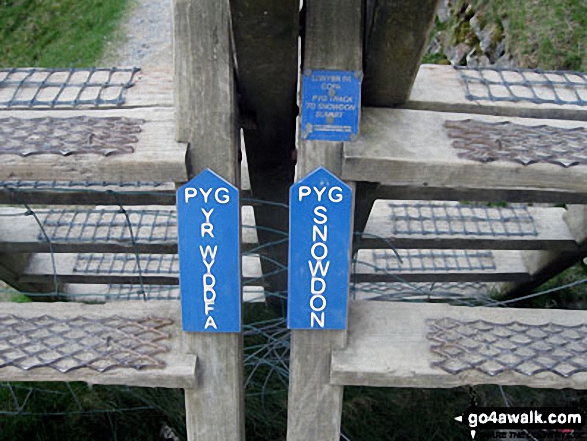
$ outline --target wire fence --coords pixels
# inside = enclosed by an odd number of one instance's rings
[[[180,296],[177,259],[177,216],[174,208],[175,198],[172,184],[151,182],[140,183],[36,182],[0,182],[0,230],[7,239],[0,246],[0,264],[8,268],[12,265],[10,252],[28,253],[28,258],[40,262],[33,273],[24,272],[7,283],[22,288],[18,291],[8,286],[0,290],[3,299],[22,298],[91,302],[105,302],[129,300],[178,300]],[[497,307],[509,306],[587,284],[586,278],[510,300],[499,300],[497,283],[460,280],[436,282],[412,281],[414,273],[440,274],[490,271],[495,269],[495,257],[491,250],[412,250],[395,249],[393,237],[397,235],[488,237],[498,239],[537,236],[535,221],[526,206],[499,207],[435,202],[389,203],[389,234],[375,237],[385,248],[361,250],[353,256],[350,294],[353,299],[380,301],[444,302],[456,305]],[[267,298],[286,299],[286,287],[277,285],[274,276],[284,276],[288,269],[276,249],[287,244],[289,233],[255,223],[254,209],[268,203],[278,209],[288,209],[284,205],[243,197],[241,203],[243,207],[242,253],[245,260],[243,283],[245,301],[259,305],[251,314],[245,310],[245,345],[244,362],[246,399],[258,399],[263,409],[270,413],[274,396],[286,397],[289,378],[290,338],[284,319],[260,305]],[[121,387],[117,393],[121,398],[111,401],[83,384],[44,384],[2,383],[0,387],[0,415],[6,417],[102,415],[161,411],[160,397],[145,397],[135,388]],[[495,389],[490,400],[501,399],[505,405],[514,401],[503,388]],[[110,204],[71,207],[72,201],[91,201],[94,196]],[[267,243],[259,243],[259,232],[271,233],[275,239]],[[371,280],[363,279],[364,273],[379,276]],[[11,237],[9,232],[17,226],[19,233]],[[263,262],[272,270],[263,274]],[[148,205],[155,195],[158,205]],[[42,408],[48,402],[55,402],[54,406]],[[181,402],[180,391],[173,400]],[[40,289],[36,292],[28,288],[33,285]]]

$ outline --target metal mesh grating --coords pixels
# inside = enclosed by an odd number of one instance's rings
[[[392,234],[397,235],[427,235],[442,236],[465,235],[501,237],[518,236],[536,236],[537,232],[533,218],[526,207],[487,207],[467,205],[456,203],[428,202],[409,203],[393,202],[389,203]]]
[[[550,323],[539,325],[532,325],[515,322],[503,324],[479,320],[466,322],[448,318],[427,321],[430,331],[427,337],[431,342],[431,351],[441,359],[432,364],[451,374],[456,374],[467,371],[476,371],[492,376],[507,372],[515,372],[529,376],[544,372],[550,372],[565,378],[579,372],[587,372],[587,325],[568,326]]]
[[[539,104],[576,105],[583,106],[587,105],[587,78],[583,72],[546,71],[525,69],[476,68],[466,67],[454,67],[459,71],[460,77],[465,86],[465,95],[468,100],[476,100],[518,102],[529,102]]]
[[[137,256],[133,254],[109,253],[82,253],[77,255],[76,261],[73,271],[77,273],[106,275],[123,274],[139,274],[139,269],[137,262]],[[140,270],[143,275],[148,274],[154,274],[179,275],[179,261],[177,255],[165,255],[149,254],[147,255],[139,255],[140,261]]]
[[[28,119],[10,117],[0,119],[0,154],[16,154],[24,157],[43,154],[58,154],[64,156],[75,154],[99,154],[105,156],[134,153],[134,145],[140,140],[136,135],[142,131],[141,126],[145,121],[141,119],[121,117],[94,117],[80,116],[63,118],[47,117]]]
[[[350,290],[352,297],[359,299],[384,300],[396,301],[409,300],[416,298],[433,298],[436,300],[444,300],[449,301],[453,299],[472,298],[485,298],[490,295],[492,289],[490,284],[478,282],[457,282],[425,283],[421,282],[413,283],[365,282],[361,282],[352,284]]]
[[[177,221],[175,211],[171,210],[127,210],[125,214],[119,210],[51,210],[41,216],[43,227],[48,238],[53,241],[70,242],[131,242],[130,230],[126,215],[128,215],[136,243],[177,242]],[[39,240],[45,240],[44,234],[39,234]]]
[[[587,130],[581,127],[572,129],[567,129],[543,125],[537,126],[529,126],[505,122],[491,123],[468,119],[459,121],[445,121],[445,126],[452,143],[453,148],[459,150],[458,157],[485,163],[500,160],[522,164],[524,166],[536,163],[548,163],[568,167],[587,164]]]
[[[0,107],[16,108],[21,107],[31,108],[36,107],[68,107],[89,106],[93,107],[110,106],[121,106],[125,103],[124,95],[126,90],[134,85],[133,80],[140,68],[96,68],[84,69],[80,68],[64,69],[30,68],[12,68],[10,69],[0,69]]]
[[[400,262],[395,253],[390,250],[373,250],[374,264],[378,271],[409,272],[424,271],[428,272],[445,271],[464,271],[495,270],[496,267],[493,253],[489,250],[485,251],[463,250],[406,250],[397,250],[403,262]]]
[[[179,286],[167,285],[158,286],[154,285],[145,285],[141,287],[141,285],[125,284],[110,284],[107,289],[106,296],[106,300],[173,300],[180,300],[180,290]]]
[[[160,329],[173,324],[172,320],[153,317],[132,319],[115,316],[96,319],[77,317],[62,319],[46,315],[32,319],[11,315],[1,315],[0,320],[0,368],[10,366],[26,370],[42,367],[48,367],[64,373],[81,368],[87,368],[99,372],[103,372],[113,368],[130,368],[137,369],[165,367],[165,363],[157,358],[158,354],[168,352],[168,348],[160,342],[169,339],[169,335]]]

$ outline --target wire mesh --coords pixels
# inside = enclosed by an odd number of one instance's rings
[[[46,107],[52,108],[88,106],[92,107],[119,106],[123,105],[125,101],[125,92],[134,85],[134,78],[140,68],[115,68],[82,68],[60,69],[38,68],[20,68],[0,69],[0,107],[15,108],[23,107],[27,108]]]
[[[459,271],[488,271],[495,270],[496,266],[493,252],[489,250],[478,251],[474,250],[397,250],[400,259],[397,258],[396,252],[388,250],[372,250],[372,260],[377,271],[402,273],[409,272],[436,272]]]
[[[532,126],[517,124],[508,121],[493,123],[468,119],[459,121],[445,121],[444,125],[447,129],[452,145],[458,152],[459,157],[484,163],[495,161],[505,161],[517,163],[526,166],[538,163],[552,164],[567,167],[587,164],[587,130],[581,127],[570,129],[544,125]]]
[[[455,66],[465,87],[465,93],[466,99],[476,101],[509,102],[528,102],[538,104],[575,105],[582,106],[587,105],[587,76],[581,72],[547,71],[536,69],[516,69],[468,67]]]
[[[491,207],[449,202],[419,202],[415,201],[410,203],[400,202],[389,202],[388,206],[390,211],[388,220],[393,235],[474,236],[507,237],[538,236],[534,218],[530,213],[527,206],[505,207]]]

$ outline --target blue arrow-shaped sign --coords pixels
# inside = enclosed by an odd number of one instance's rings
[[[326,169],[320,167],[292,187],[290,191],[290,225],[288,289],[288,328],[293,329],[345,329],[347,321],[347,298],[348,294],[352,205],[352,193],[349,187]]]
[[[240,243],[240,218],[238,190],[215,173],[207,169],[177,190],[178,243],[183,331],[196,332],[241,332]]]

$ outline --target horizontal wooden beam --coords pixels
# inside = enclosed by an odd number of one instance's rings
[[[397,202],[379,200],[374,205],[364,233],[359,243],[359,248],[384,248],[391,245],[399,249],[413,248],[422,249],[502,249],[517,250],[528,249],[577,251],[578,245],[562,217],[566,209],[560,208],[513,207],[487,207],[449,202],[431,202],[415,201]]]
[[[123,213],[115,206],[98,206],[91,209],[74,209],[52,210],[41,209],[33,215],[23,208],[8,207],[0,209],[0,253],[129,253],[152,254],[175,254],[177,250],[177,232],[175,208],[155,206],[133,208]],[[261,250],[259,246],[252,207],[246,206],[242,208],[242,251]],[[131,227],[134,242],[131,238]]]
[[[572,121],[524,119],[469,115],[396,109],[385,109],[365,108],[362,115],[362,135],[356,143],[345,143],[342,173],[344,179],[375,182],[392,182],[402,185],[450,189],[457,188],[474,188],[478,190],[474,200],[488,200],[484,192],[490,193],[502,188],[525,189],[546,192],[576,192],[582,194],[587,193],[587,164],[566,167],[551,163],[536,163],[529,165],[501,160],[486,163],[458,156],[461,151],[453,147],[445,123],[472,119],[486,123],[501,123],[505,121],[523,126],[533,127],[547,125],[557,129],[587,129],[587,123]],[[500,126],[496,126],[496,131],[500,131]],[[520,138],[522,144],[525,138]]]
[[[121,319],[136,319],[159,318],[171,321],[170,325],[160,329],[170,336],[160,341],[168,350],[154,357],[164,363],[165,367],[138,369],[127,367],[114,367],[104,372],[98,372],[87,367],[83,367],[64,373],[49,367],[34,368],[27,371],[15,366],[4,367],[0,368],[0,381],[56,381],[63,382],[82,381],[91,384],[117,384],[133,386],[152,387],[187,388],[194,387],[197,355],[187,354],[181,329],[181,316],[178,302],[137,301],[133,302],[119,302],[102,305],[88,305],[72,303],[35,303],[31,304],[1,303],[0,314],[2,318],[12,315],[16,317],[23,327],[28,322],[34,323],[44,317],[49,316],[59,321],[69,321],[79,318],[107,323],[109,318],[114,322]],[[73,353],[80,352],[85,344],[99,345],[102,337],[104,346],[110,344],[105,336],[121,332],[114,329],[110,333],[98,334],[90,343],[81,338],[76,342],[72,340],[59,346],[60,351]],[[0,342],[6,354],[6,348],[13,347],[16,352],[23,343],[3,339]],[[80,362],[65,357],[64,362],[70,360],[74,365]],[[3,327],[4,335],[9,335],[6,323]],[[63,341],[63,337],[55,337],[56,341]],[[44,356],[51,356],[49,349]],[[83,359],[84,353],[78,356]]]
[[[555,100],[554,89],[560,100],[577,101],[576,91],[586,102],[584,80],[572,75],[566,77],[584,85],[574,91],[570,84],[561,84],[552,87],[547,84],[546,77],[531,73],[526,74],[530,81],[524,86],[508,84],[514,82],[520,83],[524,81],[519,73],[504,70],[502,79],[499,72],[489,69],[482,69],[483,78],[496,84],[491,85],[491,92],[498,99],[494,100],[478,98],[488,96],[487,86],[477,80],[469,81],[469,93],[478,99],[468,99],[466,84],[462,77],[480,78],[480,72],[466,70],[460,71],[451,66],[429,65],[421,65],[408,100],[402,107],[408,109],[428,110],[442,112],[466,113],[518,117],[587,121],[587,107],[578,105],[560,104],[546,102],[536,103],[532,99]],[[549,77],[561,83],[566,81],[561,73]],[[507,100],[511,93],[528,99]],[[500,85],[504,79],[507,83],[510,90],[504,85]],[[532,80],[542,83],[532,85]],[[530,84],[535,94],[529,89]]]
[[[459,373],[451,373],[434,364],[445,360],[430,350],[434,340],[429,339],[435,321],[482,322],[487,330],[495,329],[498,336],[502,325],[515,322],[532,326],[552,324],[570,327],[584,325],[587,315],[586,311],[459,307],[440,304],[425,304],[382,302],[351,302],[349,313],[349,335],[347,347],[333,351],[330,380],[332,384],[389,387],[447,388],[480,384],[521,385],[539,388],[564,388],[587,389],[587,369],[566,378],[551,372],[544,372],[528,375],[507,368],[493,376],[475,369],[466,369]],[[555,347],[565,348],[564,334],[550,334],[547,329],[540,334],[530,334],[544,336],[528,351],[519,350],[520,358],[527,354],[535,354],[528,359],[539,362],[539,351],[532,351],[545,343],[550,344],[550,337],[557,341]],[[461,353],[457,360],[451,359],[446,365],[459,369],[463,365],[462,361],[480,361],[484,356],[472,349]],[[499,337],[488,340],[483,347],[488,353],[499,353],[499,344],[494,347],[490,341],[499,341]],[[512,336],[513,341],[527,342],[532,340],[520,333],[519,340]],[[496,359],[515,365],[505,354]],[[490,369],[500,364],[487,362],[486,368]],[[565,366],[554,363],[554,368],[560,367],[563,372]],[[493,337],[488,331],[483,331],[486,336]],[[528,371],[534,366],[529,362]],[[510,354],[518,354],[514,348]],[[458,347],[458,343],[454,341],[453,347]],[[519,368],[524,373],[524,365]]]
[[[524,281],[530,279],[520,251],[506,250],[396,250],[402,260],[400,261],[392,249],[383,250],[359,250],[350,280],[357,283],[366,282],[485,282]]]

